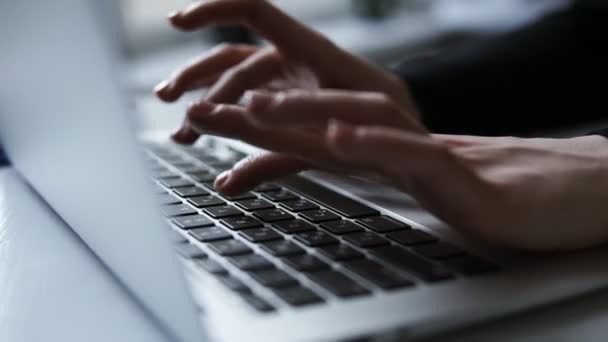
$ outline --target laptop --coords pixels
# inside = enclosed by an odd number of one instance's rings
[[[608,257],[606,247],[568,254],[532,255],[505,250],[467,239],[418,207],[409,196],[382,185],[313,172],[266,183],[248,193],[227,198],[213,190],[213,177],[256,149],[242,143],[207,136],[193,147],[176,146],[152,134],[137,132],[138,123],[127,105],[128,95],[121,90],[119,54],[101,22],[97,1],[56,0],[51,2],[3,2],[0,6],[0,75],[0,138],[14,166],[58,215],[100,258],[170,341],[325,341],[369,339],[417,339],[604,288],[608,283],[604,262]]]

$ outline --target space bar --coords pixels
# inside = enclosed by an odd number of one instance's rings
[[[292,177],[281,182],[285,186],[331,209],[348,218],[353,218],[377,215],[379,215],[378,211],[347,197],[325,187],[300,177]]]

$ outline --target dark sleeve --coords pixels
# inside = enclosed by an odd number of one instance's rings
[[[427,59],[405,62],[396,67],[396,71],[409,86],[421,110],[426,125],[434,132],[491,135],[514,134],[550,128],[562,127],[594,118],[605,117],[608,113],[604,99],[608,97],[605,90],[608,83],[608,35],[608,7],[600,1],[582,2],[550,15],[523,29],[499,37],[457,48]]]

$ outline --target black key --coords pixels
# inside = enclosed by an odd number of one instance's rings
[[[389,244],[389,241],[374,233],[369,232],[357,233],[345,236],[345,241],[349,242],[359,247],[364,248],[371,248],[385,245]]]
[[[296,220],[285,221],[274,223],[273,226],[278,229],[282,232],[286,234],[292,234],[306,231],[315,230],[314,226],[304,221],[295,219]]]
[[[362,260],[354,260],[343,263],[342,266],[377,286],[385,290],[387,290],[404,287],[413,286],[414,283],[406,279],[398,274],[378,263],[370,260],[360,259]]]
[[[413,251],[425,257],[436,260],[440,260],[465,255],[466,253],[462,250],[450,244],[443,242],[439,242],[432,244],[412,247]]]
[[[178,253],[179,254],[183,257],[187,259],[202,258],[206,258],[207,254],[204,252],[198,247],[194,245],[190,244],[177,244],[179,245],[175,245],[175,248]]]
[[[223,256],[232,256],[252,253],[252,250],[246,245],[242,242],[237,240],[231,239],[232,240],[227,240],[209,243],[209,247],[217,253]]]
[[[349,260],[352,259],[363,258],[364,256],[363,254],[348,246],[344,244],[340,244],[338,245],[334,245],[319,247],[318,250],[320,253],[331,259],[335,261]]]
[[[222,195],[222,197],[230,201],[236,201],[249,199],[258,198],[253,193],[249,192],[246,192],[241,194],[235,195],[230,195],[232,196],[226,195]]]
[[[357,221],[359,223],[379,233],[383,233],[411,228],[410,226],[404,223],[395,220],[387,216],[378,216],[374,217],[370,217],[361,219]]]
[[[312,247],[326,245],[337,244],[339,241],[333,237],[326,233],[318,230],[314,230],[312,231],[302,232],[295,235],[295,239],[300,242]]]
[[[301,248],[295,244],[291,242],[284,240],[274,241],[265,243],[261,245],[262,249],[275,256],[284,256],[304,254],[306,252]]]
[[[277,191],[281,190],[281,187],[274,183],[263,183],[259,185],[252,191],[257,192],[262,192]]]
[[[243,212],[236,208],[232,206],[226,205],[222,205],[224,206],[209,207],[203,210],[207,213],[207,214],[214,218],[218,219],[227,217],[244,215],[243,214]]]
[[[246,303],[247,303],[256,310],[263,313],[270,312],[274,311],[275,309],[273,306],[264,300],[257,296],[252,294],[243,294],[242,297]]]
[[[435,242],[439,239],[423,231],[415,229],[410,229],[396,232],[388,234],[387,237],[392,240],[402,245],[408,246],[431,243]]]
[[[312,280],[336,296],[342,298],[369,294],[370,292],[362,286],[358,284],[353,280],[342,274],[336,271],[331,270],[329,271],[324,271],[312,273],[308,275]]]
[[[310,290],[302,287],[290,287],[292,288],[276,289],[275,294],[283,300],[289,304],[293,306],[299,306],[312,304],[319,303],[323,302],[323,299]]]
[[[349,221],[342,220],[340,221],[327,222],[320,225],[323,228],[334,234],[339,235],[350,233],[363,231],[362,227],[354,223]]]
[[[177,188],[173,191],[181,197],[186,197],[205,196],[209,195],[209,192],[199,187],[180,187],[182,188]]]
[[[205,216],[201,215],[192,215],[190,216],[185,216],[172,219],[172,222],[180,228],[185,230],[189,229],[203,227],[212,226],[215,224],[210,219]]]
[[[245,293],[249,293],[251,292],[250,288],[246,285],[240,280],[232,276],[228,275],[229,276],[223,276],[216,279],[218,279],[227,287],[231,290],[236,292]]]
[[[282,239],[282,236],[272,229],[273,228],[264,227],[262,228],[248,229],[240,232],[240,235],[244,237],[248,240],[252,242],[261,242]]]
[[[467,275],[475,275],[495,271],[500,268],[496,265],[479,257],[473,256],[465,256],[447,260],[443,264],[449,268],[459,273]]]
[[[293,177],[283,183],[298,192],[299,192],[346,217],[351,218],[378,215],[378,211],[327,188],[300,177]]]
[[[231,160],[227,161],[221,161],[214,163],[207,163],[207,164],[220,172],[228,170],[232,168],[237,161]]]
[[[159,202],[163,205],[177,204],[182,203],[181,200],[174,196],[166,193],[158,196],[159,200]]]
[[[298,199],[300,200],[294,200],[283,202],[280,203],[281,206],[289,210],[294,212],[298,212],[307,210],[318,209],[319,207],[315,204],[307,200],[303,199]]]
[[[307,272],[321,270],[329,268],[328,264],[320,260],[320,259],[309,254],[304,255],[290,256],[283,258],[283,261],[289,266],[298,271],[303,272]]]
[[[437,265],[399,247],[391,246],[370,250],[371,255],[402,270],[420,277],[422,280],[430,282],[444,280],[452,277],[452,273],[448,271],[444,266]]]
[[[201,171],[192,173],[189,173],[189,176],[193,179],[198,182],[213,182],[217,176],[218,175],[217,173],[206,170],[205,171]]]
[[[257,281],[264,286],[272,288],[277,288],[293,286],[298,285],[298,281],[285,272],[276,268],[274,269],[253,272],[249,274]]]
[[[169,179],[161,180],[160,183],[165,187],[173,189],[173,188],[186,187],[194,186],[194,184],[190,181],[185,179],[179,178],[175,178],[177,179]]]
[[[207,228],[200,228],[189,231],[189,234],[199,241],[204,242],[215,241],[220,240],[231,239],[232,235],[230,234],[222,228],[218,227],[209,227]]]
[[[226,226],[232,230],[239,230],[264,226],[261,222],[252,217],[248,216],[238,216],[236,217],[230,217],[222,219],[222,223]]]
[[[169,217],[173,217],[198,214],[197,213],[197,212],[189,206],[184,204],[178,204],[174,205],[170,205],[162,207],[162,212],[164,216]]]
[[[248,211],[250,211],[266,209],[274,208],[275,206],[269,202],[265,200],[257,198],[253,199],[242,200],[237,202],[236,201],[236,205]]]
[[[200,172],[205,172],[207,168],[196,165],[192,163],[185,163],[175,167],[177,168],[181,171],[185,173],[192,174]]]
[[[188,199],[188,202],[198,208],[203,208],[224,205],[225,203],[224,201],[215,196],[204,196],[202,197],[193,197]]]
[[[180,167],[186,168],[194,166],[191,162],[179,156],[167,158],[162,158],[164,159],[175,167],[179,169]]]
[[[244,271],[253,271],[265,269],[269,269],[274,267],[273,263],[272,263],[262,256],[255,254],[251,254],[249,255],[245,255],[228,258],[230,262],[240,269]]]
[[[262,220],[266,222],[273,222],[293,219],[293,216],[281,209],[276,208],[274,209],[270,209],[262,210],[254,212],[254,215]]]
[[[224,275],[228,274],[228,271],[216,261],[212,259],[208,258],[206,259],[198,260],[194,263],[207,272],[216,275]]]
[[[291,192],[287,190],[283,189],[284,190],[266,192],[262,193],[262,196],[271,201],[276,202],[295,200],[299,198],[298,196]]]
[[[164,169],[158,170],[153,172],[152,177],[157,180],[164,180],[171,179],[180,178],[180,176],[172,171],[162,168]]]
[[[326,222],[327,221],[340,220],[341,217],[327,210],[323,209],[316,209],[318,210],[313,210],[300,212],[300,215],[304,218],[314,223]]]

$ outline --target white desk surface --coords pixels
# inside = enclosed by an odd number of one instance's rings
[[[152,342],[163,340],[158,332],[78,237],[47,209],[11,168],[0,168],[0,341],[22,342],[55,341],[69,342],[76,341],[103,342],[107,341]],[[497,321],[477,326],[436,338],[430,341],[573,341],[593,341],[606,340],[605,328],[608,324],[608,291]]]

